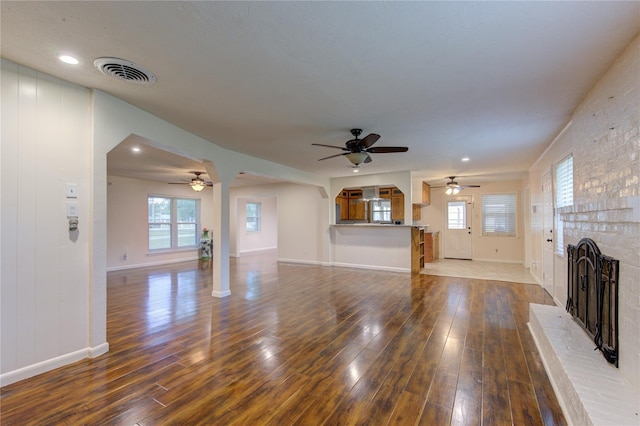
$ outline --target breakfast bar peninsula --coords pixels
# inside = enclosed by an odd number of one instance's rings
[[[332,253],[332,264],[338,266],[404,272],[419,273],[424,266],[424,260],[425,249],[424,245],[425,235],[425,228],[420,226],[366,223],[340,224],[331,225],[330,230]]]

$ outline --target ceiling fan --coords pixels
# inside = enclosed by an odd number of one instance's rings
[[[169,182],[169,184],[189,184],[195,192],[199,192],[203,190],[207,186],[213,186],[213,183],[209,182],[204,182],[206,181],[199,176],[206,173],[203,172],[191,171],[189,173],[195,174],[196,177],[191,179],[190,181],[184,180],[184,182]]]
[[[444,185],[446,186],[436,186],[432,187],[433,189],[440,188],[446,188],[445,193],[447,195],[457,195],[462,189],[467,188],[479,188],[481,185],[459,185],[454,179],[457,177],[453,176],[449,176],[448,179],[451,180]]]
[[[346,156],[349,161],[357,168],[361,163],[370,163],[372,160],[369,154],[385,153],[404,152],[408,151],[408,147],[371,147],[380,137],[380,135],[372,133],[361,139],[358,138],[363,131],[360,129],[351,129],[351,133],[354,138],[346,142],[344,147],[314,143],[311,145],[334,148],[343,150],[345,152],[322,158],[317,161],[320,161],[340,156]]]

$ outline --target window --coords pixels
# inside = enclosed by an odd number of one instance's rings
[[[506,193],[504,194],[487,194],[482,196],[482,236],[499,236],[516,237],[516,208],[517,198],[516,193]]]
[[[150,251],[194,247],[198,245],[199,213],[199,199],[186,199],[171,197],[150,195],[148,198],[148,246]]]
[[[246,202],[246,228],[247,232],[256,232],[261,230],[261,203]]]
[[[391,222],[391,199],[386,199],[382,200],[371,200],[371,218],[372,222]]]
[[[448,201],[448,229],[453,230],[461,230],[466,229],[466,201]]]
[[[573,158],[571,154],[555,166],[555,181],[556,185],[555,192],[555,207],[556,209],[573,205]],[[558,214],[556,212],[555,219],[555,230],[556,252],[561,255],[564,255],[563,232],[563,222]]]

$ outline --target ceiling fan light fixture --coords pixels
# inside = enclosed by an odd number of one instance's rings
[[[206,186],[205,181],[198,177],[193,179],[192,180],[190,184],[190,185],[194,191],[198,192],[202,191],[205,187]]]
[[[460,188],[458,187],[452,186],[448,186],[445,192],[446,195],[456,195],[460,192]]]
[[[353,164],[357,166],[363,162],[368,156],[368,154],[364,152],[351,152],[353,153],[346,154],[347,159]]]

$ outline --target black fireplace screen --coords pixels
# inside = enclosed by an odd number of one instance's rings
[[[568,245],[568,289],[566,309],[590,336],[607,361],[618,367],[618,283],[619,261],[602,254],[593,240],[586,238],[580,240],[576,246]]]

